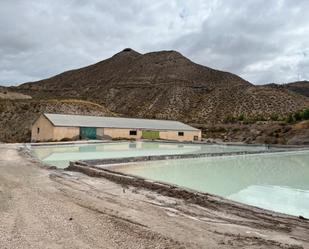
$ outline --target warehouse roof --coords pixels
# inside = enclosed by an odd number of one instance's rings
[[[56,114],[43,114],[54,126],[69,127],[91,127],[114,128],[127,128],[140,129],[163,130],[175,130],[194,131],[198,130],[198,129],[177,121],[166,120],[144,119],[130,118],[108,117],[92,116],[78,115]]]

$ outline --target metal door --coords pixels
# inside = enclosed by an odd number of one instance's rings
[[[80,127],[80,138],[83,139],[96,139],[96,128],[90,127]]]

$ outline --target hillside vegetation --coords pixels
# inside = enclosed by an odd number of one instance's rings
[[[114,114],[110,112],[105,108],[97,104],[85,101],[71,100],[70,99],[64,100],[51,99],[49,100],[35,100],[0,100],[0,142],[30,142],[31,134],[31,125],[40,115],[40,114],[45,112],[50,113],[84,114],[90,115],[113,116]]]
[[[20,93],[19,93],[12,91],[8,90],[8,88],[2,87],[0,85],[0,100],[6,100],[23,99],[29,99],[33,98],[31,96]]]
[[[284,85],[284,87],[285,87],[289,90],[305,96],[308,97],[309,97],[309,81],[298,81],[300,82],[295,82]]]
[[[86,67],[65,72],[50,78],[34,82],[25,83],[16,87],[4,88],[0,89],[5,97],[1,104],[1,119],[0,124],[4,131],[0,136],[1,141],[29,141],[29,128],[33,120],[42,112],[101,114],[111,115],[115,113],[129,117],[135,117],[179,120],[203,129],[205,138],[211,136],[227,141],[287,143],[291,140],[298,143],[293,137],[297,134],[292,132],[294,124],[306,119],[301,116],[306,116],[305,110],[309,107],[308,82],[299,82],[283,85],[272,84],[256,86],[234,74],[217,70],[197,64],[175,51],[164,51],[141,54],[131,49],[125,49],[110,58]],[[19,99],[24,96],[33,100],[8,101],[13,98]],[[301,143],[306,143],[306,135],[302,135]],[[211,132],[222,128],[227,132]],[[9,98],[8,92],[14,97]]]
[[[15,90],[36,98],[71,97],[85,99],[102,104],[112,111],[132,117],[175,119],[190,123],[207,124],[224,122],[228,116],[238,116],[242,114],[250,118],[262,116],[269,120],[272,115],[284,116],[309,106],[309,98],[282,87],[266,86],[255,86],[236,75],[216,70],[194,63],[176,51],[164,51],[142,54],[130,49],[126,49],[108,59],[87,67],[66,72],[45,80],[20,85]]]

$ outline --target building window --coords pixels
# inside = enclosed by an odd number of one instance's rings
[[[194,140],[197,141],[198,140],[198,136],[194,136]]]
[[[136,136],[137,135],[137,131],[135,130],[130,130],[129,134],[131,135],[129,136]]]
[[[40,132],[40,128],[38,126],[37,131],[38,135]]]
[[[184,136],[184,132],[178,132],[178,136]]]

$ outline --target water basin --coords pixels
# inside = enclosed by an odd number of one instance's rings
[[[162,161],[154,161],[124,165],[114,169],[124,173],[131,174],[154,180],[157,180],[190,188],[196,190],[213,194],[250,205],[297,216],[301,215],[309,218],[309,151],[303,151],[301,152],[290,152],[272,153],[253,155],[247,155],[212,157],[189,159],[182,159]]]
[[[64,168],[68,166],[70,161],[99,159],[116,158],[144,156],[167,155],[189,154],[196,153],[221,153],[228,152],[251,151],[261,151],[268,150],[268,148],[261,146],[229,146],[221,145],[199,144],[172,143],[156,142],[110,142],[112,143],[64,145],[38,146],[32,146],[31,150],[34,156],[45,163],[51,165],[56,166],[60,168]]]

